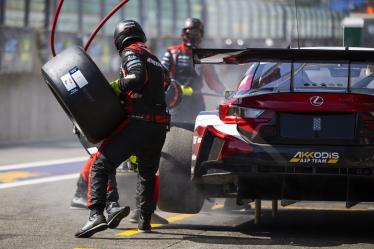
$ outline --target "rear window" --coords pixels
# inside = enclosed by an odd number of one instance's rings
[[[348,64],[330,63],[294,63],[294,71],[293,75],[294,85],[294,91],[299,92],[327,92],[331,91],[336,92],[342,91],[343,92],[347,91],[349,74],[349,69]]]
[[[356,63],[351,65],[351,73],[350,77],[351,89],[354,92],[370,93],[373,94],[374,92],[374,64],[360,63]]]
[[[335,62],[331,63],[311,62],[305,62],[295,61],[294,63],[288,62],[267,62],[253,63],[248,69],[246,73],[238,85],[238,94],[242,95],[251,94],[261,94],[271,92],[347,92],[352,91],[353,93],[370,94],[374,94],[374,64],[362,63],[347,63]]]
[[[252,84],[252,89],[274,91],[278,92],[279,91],[289,91],[290,87],[291,77],[291,63],[279,63],[265,62],[261,62],[258,67]]]
[[[237,88],[238,91],[247,91],[247,90],[251,89],[252,85],[253,77],[258,65],[258,63],[254,63],[250,65],[244,76],[240,81]]]

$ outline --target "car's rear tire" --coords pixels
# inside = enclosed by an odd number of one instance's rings
[[[110,85],[96,65],[81,47],[70,47],[60,53],[55,57],[48,61],[42,68],[42,74],[48,86],[68,116],[74,124],[87,139],[90,143],[97,143],[108,136],[125,118],[124,110],[119,100],[115,95]]]
[[[191,180],[191,164],[192,146],[193,132],[187,129],[173,126],[167,136],[162,152],[159,171],[160,177],[160,191],[158,205],[159,209],[163,211],[177,213],[198,213],[202,208],[204,201],[204,197],[195,184]]]

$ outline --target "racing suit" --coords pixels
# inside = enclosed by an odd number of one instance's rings
[[[169,47],[162,58],[162,63],[170,72],[172,78],[176,80],[185,87],[191,87],[193,91],[192,96],[184,96],[180,104],[171,111],[173,122],[183,122],[194,123],[196,116],[200,111],[205,110],[205,106],[203,97],[201,94],[201,90],[203,87],[203,78],[205,80],[210,89],[211,89],[218,93],[223,94],[225,88],[218,78],[213,68],[208,65],[199,65],[199,67],[194,68],[192,57],[192,50],[183,43]]]
[[[96,210],[102,212],[105,207],[107,182],[111,175],[115,175],[115,170],[121,163],[132,155],[137,155],[139,164],[138,188],[141,214],[145,216],[149,216],[155,211],[155,203],[153,198],[155,182],[155,174],[158,169],[162,146],[163,146],[170,120],[170,117],[166,111],[164,87],[164,68],[156,57],[150,53],[143,43],[138,42],[132,44],[124,49],[120,54],[121,58],[121,63],[120,80],[118,85],[125,99],[125,108],[128,118],[106,139],[102,143],[98,151],[97,157],[93,165],[89,176],[88,201],[88,207],[92,210]]]
[[[92,166],[96,159],[99,153],[95,153],[87,159],[84,165],[81,170],[80,175],[77,182],[77,187],[75,195],[75,198],[78,198],[79,203],[74,203],[74,198],[72,202],[72,207],[87,208],[87,200],[88,180],[92,167]],[[115,172],[112,173],[115,173],[108,176],[107,195],[106,193],[107,199],[107,204],[114,202],[118,202],[119,198]],[[156,175],[155,189],[153,198],[155,203],[157,204],[158,200],[159,191],[159,187],[158,176]],[[136,200],[136,208],[139,208],[139,198],[137,195]],[[137,191],[139,191],[140,187],[139,181],[137,187]],[[85,203],[85,206],[81,205]]]
[[[95,153],[86,160],[84,165],[81,170],[80,175],[77,182],[77,188],[73,199],[71,203],[71,207],[76,208],[82,208],[87,207],[88,180],[92,167],[92,166],[96,159],[99,154]],[[108,178],[107,191],[107,204],[114,202],[118,202],[119,197],[117,189],[116,176],[111,174]],[[82,205],[85,204],[85,206]]]

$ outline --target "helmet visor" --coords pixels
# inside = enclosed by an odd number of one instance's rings
[[[185,36],[190,43],[194,46],[196,46],[200,44],[202,40],[203,36],[202,30],[194,28],[193,29],[187,28],[188,29],[184,29],[184,32]]]

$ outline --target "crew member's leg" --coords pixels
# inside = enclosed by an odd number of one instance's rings
[[[75,209],[86,209],[87,207],[87,197],[88,183],[88,179],[89,173],[94,162],[96,158],[96,154],[94,154],[88,158],[85,163],[81,170],[80,175],[77,182],[77,188],[70,205],[70,208]]]
[[[114,175],[116,170],[120,163],[136,152],[137,145],[136,136],[137,135],[141,136],[138,131],[137,124],[130,121],[120,130],[116,134],[105,140],[99,150],[99,153],[92,167],[88,180],[89,185],[88,192],[88,206],[90,210],[90,214],[89,219],[85,225],[80,231],[76,233],[76,237],[90,237],[95,233],[103,230],[110,226],[106,222],[103,212],[106,206],[106,191],[107,185],[110,175]],[[124,207],[120,213],[121,214],[118,219],[116,217],[115,221],[119,223],[121,219],[128,215],[129,211],[129,207]]]
[[[70,207],[73,209],[86,209],[88,204],[87,205],[88,184],[88,180],[90,172],[91,172],[92,166],[96,159],[99,153],[95,153],[90,157],[86,160],[85,164],[81,170],[81,172],[77,182],[77,188],[71,203]],[[119,206],[118,201],[119,197],[116,180],[116,170],[109,177],[107,188],[107,206],[111,205],[115,202],[117,203],[116,206]]]
[[[137,187],[136,206],[136,207],[132,212],[131,216],[129,216],[129,221],[132,223],[137,223],[139,222],[140,210],[140,202],[139,195],[140,183],[138,180]],[[168,220],[162,217],[156,213],[154,212],[152,215],[151,219],[151,223],[156,224],[167,224],[169,223]],[[156,173],[155,183],[154,197],[155,206],[157,207],[158,200],[159,194],[159,177]]]
[[[146,137],[147,139],[140,149],[138,154],[139,166],[139,175],[138,179],[139,185],[138,191],[139,199],[140,214],[138,226],[139,230],[143,232],[151,232],[151,227],[150,225],[151,221],[151,217],[156,207],[154,196],[155,184],[155,175],[158,169],[161,153],[162,148],[165,140],[166,134],[166,129],[164,125],[158,125],[154,124],[149,127]]]
[[[119,198],[118,190],[117,186],[116,177],[116,170],[114,170],[108,177],[108,182],[106,192],[106,199],[107,205],[108,205],[113,202],[118,202]]]
[[[102,202],[104,201],[107,214],[107,224],[109,228],[116,228],[124,217],[128,215],[129,211],[129,207],[121,207],[118,202],[119,197],[117,189],[116,176],[116,167],[112,163],[107,160],[103,154],[99,154],[97,159],[94,164],[91,170],[90,181],[90,186],[91,190],[94,185],[95,188],[99,188],[100,194],[96,196],[96,191],[91,191],[89,191],[89,201],[88,205],[91,210],[97,209],[95,212],[101,212],[102,214],[103,208]],[[105,177],[107,183],[104,194],[105,198],[104,200],[100,199],[102,196],[102,185],[100,181],[105,181]]]

